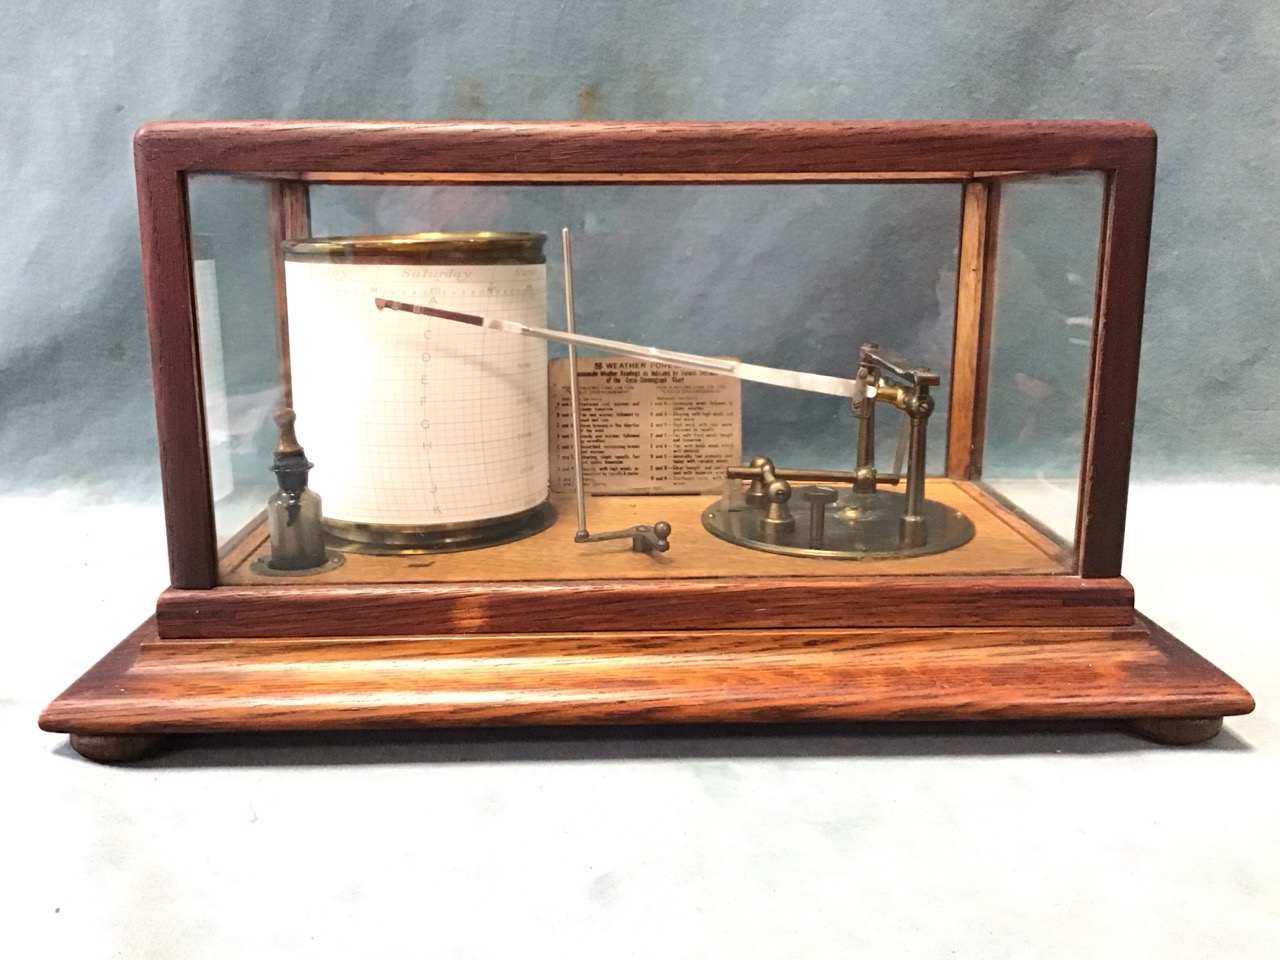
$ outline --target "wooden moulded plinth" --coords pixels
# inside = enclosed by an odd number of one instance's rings
[[[254,582],[245,565],[262,547],[243,547],[224,558],[224,586],[204,591],[166,591],[153,617],[54,702],[40,719],[44,729],[73,733],[73,747],[93,759],[119,762],[154,747],[157,733],[442,726],[812,721],[1106,719],[1138,721],[1143,735],[1166,743],[1193,743],[1216,734],[1223,716],[1251,711],[1254,701],[1238,684],[1133,610],[1131,588],[1121,577],[1088,580],[1053,572],[1052,545],[994,508],[965,484],[937,484],[939,498],[975,497],[967,506],[981,532],[975,549],[913,560],[873,564],[806,561],[717,546],[720,559],[789,566],[788,570],[715,577],[702,567],[705,531],[686,525],[668,557],[644,557],[616,543],[587,545],[603,572],[594,579],[530,580],[524,553],[543,556],[542,571],[565,569],[556,551],[581,552],[557,525],[521,545],[429,558],[352,558],[351,568],[316,577],[312,584]],[[697,498],[650,498],[643,508],[680,517]],[[417,585],[403,580],[410,564],[426,564],[437,581]],[[610,562],[648,573],[625,580],[608,578]],[[461,579],[488,553],[489,581]],[[601,502],[596,512],[632,510],[625,501]],[[986,562],[1005,571],[979,575],[969,568]]]
[[[1141,734],[1167,743],[1197,742],[1216,734],[1223,716],[1248,713],[1254,701],[1237,683],[1167,633],[1139,616],[1125,627],[926,628],[715,631],[628,633],[162,640],[150,619],[48,707],[41,719],[43,729],[80,735],[71,744],[91,759],[128,759],[130,743],[142,750],[155,734],[227,731],[312,730],[446,726],[812,721],[1049,719],[1138,720]]]

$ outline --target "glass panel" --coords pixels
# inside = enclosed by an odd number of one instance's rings
[[[959,193],[953,185],[828,185],[521,187],[317,187],[312,190],[313,233],[318,236],[379,234],[433,230],[539,230],[547,233],[547,285],[550,326],[562,327],[564,314],[559,232],[566,225],[573,232],[578,332],[697,353],[732,355],[750,362],[846,377],[855,373],[859,343],[874,341],[942,374],[937,409],[930,422],[929,471],[941,474],[945,463],[947,388],[952,348]],[[778,463],[852,469],[855,436],[846,400],[753,384],[743,388],[743,454],[766,454]],[[877,452],[882,471],[889,469],[897,446],[899,414],[882,410]]]
[[[260,513],[277,484],[269,468],[276,430],[272,418],[280,399],[280,366],[266,184],[220,176],[198,176],[189,180],[188,195],[192,228],[193,270],[217,542],[223,546]]]
[[[981,477],[993,489],[1070,546],[1074,540],[1083,449],[1084,422],[1093,329],[1104,180],[1101,174],[1085,173],[1007,183],[1002,187],[986,432]]]
[[[434,261],[393,246],[294,244],[285,249],[293,398],[320,510],[277,493],[270,470],[280,378],[265,188],[247,183],[200,179],[192,185],[192,209],[202,276],[216,271],[216,307],[208,279],[200,282],[204,369],[222,542],[271,502],[273,524],[322,512],[330,547],[346,550],[341,566],[316,572],[311,583],[682,577],[953,573],[1061,573],[1062,565],[943,474],[961,197],[957,184],[466,186],[315,186],[310,193],[314,237],[374,237],[423,231],[506,231],[545,234],[545,265],[524,237],[505,236],[511,260],[459,248]],[[566,381],[547,382],[542,357],[562,358],[563,346],[452,322],[431,309],[563,329],[565,296],[559,234],[572,229],[578,333],[843,380],[846,396],[814,393],[754,382],[741,383],[741,421],[712,417],[720,375],[693,382],[626,366],[599,367],[595,390],[615,406],[607,416],[582,418],[595,481],[634,478],[637,461],[679,473],[696,459],[705,436],[723,432],[741,448],[718,454],[694,487],[660,484],[586,498],[587,525],[593,534],[648,525],[638,543],[661,541],[658,520],[673,525],[669,552],[633,553],[631,534],[610,542],[578,543],[573,485],[553,483],[568,457],[554,449],[542,418],[550,419],[556,442],[571,434]],[[868,341],[938,374],[924,465],[931,478],[915,511],[916,486],[860,490],[850,474],[857,464],[859,424],[846,395]],[[884,381],[876,402],[876,467],[890,471],[910,390],[893,384],[895,361],[864,359]],[[258,525],[252,555],[225,561],[223,583],[268,583],[266,526]],[[743,464],[758,454],[798,473],[749,488],[747,477],[725,481],[725,463]],[[427,306],[428,314],[378,309],[376,297]],[[996,334],[1001,345],[1011,325],[1004,297]],[[300,554],[313,555],[314,540],[290,529]],[[459,551],[404,555],[425,541]],[[680,453],[662,468],[660,434]]]

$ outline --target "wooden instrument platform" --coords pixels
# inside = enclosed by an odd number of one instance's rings
[[[1017,575],[1065,574],[1070,568],[1068,552],[996,502],[976,483],[932,477],[928,483],[928,498],[959,509],[976,524],[975,539],[956,549],[921,557],[881,560],[839,560],[787,556],[734,546],[706,531],[700,513],[716,498],[712,495],[646,496],[600,496],[587,498],[588,524],[592,532],[621,529],[666,519],[673,527],[671,551],[637,557],[622,540],[575,544],[576,512],[572,496],[553,497],[558,519],[550,528],[525,539],[482,549],[450,553],[386,556],[350,553],[341,567],[319,575],[300,577],[264,576],[249,569],[253,559],[270,553],[265,522],[251,525],[220,561],[220,584],[227,586],[255,586],[445,582],[515,582],[536,580],[675,579],[715,577],[862,576],[1000,574]],[[798,524],[808,524],[804,505],[795,509]]]

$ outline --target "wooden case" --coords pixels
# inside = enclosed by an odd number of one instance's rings
[[[135,152],[171,580],[151,618],[45,710],[41,727],[71,733],[77,750],[96,759],[120,759],[173,732],[429,725],[1020,718],[1112,718],[1139,722],[1152,738],[1182,743],[1212,736],[1225,716],[1253,709],[1247,691],[1134,611],[1132,590],[1120,574],[1156,152],[1155,133],[1142,123],[1090,121],[892,122],[427,122],[213,121],[156,123],[137,132]],[[563,522],[530,542],[454,556],[431,569],[430,578],[356,558],[338,578],[255,579],[246,568],[266,537],[255,523],[220,554],[214,522],[193,277],[188,177],[224,173],[268,183],[270,233],[275,240],[310,236],[309,190],[330,183],[597,184],[949,182],[962,191],[945,477],[931,480],[931,496],[963,505],[978,527],[977,547],[870,568],[787,558],[743,560],[720,570],[712,544],[691,544],[673,567],[630,565],[632,556],[601,545],[577,546]],[[1074,550],[1067,551],[981,482],[1002,189],[1025,178],[1085,171],[1104,178]],[[521,552],[551,549],[556,578],[529,579]],[[620,524],[636,522],[634,503],[608,506]],[[282,347],[287,357],[287,322],[280,292]],[[983,564],[967,564],[964,550],[983,550]],[[697,517],[698,503],[671,506]]]

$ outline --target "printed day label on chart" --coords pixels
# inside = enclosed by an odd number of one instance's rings
[[[741,462],[741,386],[738,380],[708,372],[686,370],[651,361],[619,358],[579,357],[578,365],[585,492],[597,494],[677,494],[719,492],[723,487],[725,466]],[[571,493],[574,488],[572,415],[568,358],[550,361],[551,491]]]

